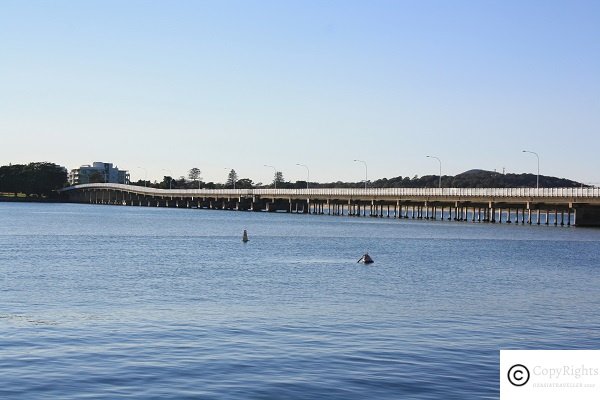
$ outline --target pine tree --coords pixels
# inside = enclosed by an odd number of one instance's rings
[[[238,179],[238,176],[235,170],[233,169],[231,169],[228,175],[226,186],[228,188],[230,187],[235,189],[235,184]]]

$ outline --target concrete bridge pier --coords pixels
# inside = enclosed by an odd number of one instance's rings
[[[525,208],[521,208],[521,221],[520,221],[522,225],[525,225],[526,221],[525,220],[525,216],[526,212]],[[518,223],[518,218],[517,221]]]

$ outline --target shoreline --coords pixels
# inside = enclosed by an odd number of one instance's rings
[[[65,202],[59,199],[46,198],[42,198],[20,197],[14,197],[0,196],[0,202],[17,202],[22,203],[20,202],[42,203],[56,203]]]

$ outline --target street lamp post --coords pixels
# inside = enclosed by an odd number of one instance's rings
[[[139,166],[135,168],[142,169],[145,171],[144,180],[144,187],[148,186],[147,185],[147,169],[143,167],[139,167]]]
[[[426,157],[428,158],[432,158],[437,159],[437,160],[439,163],[439,188],[443,187],[442,186],[441,184],[442,174],[442,165],[441,161],[438,157],[434,156],[427,155]]]
[[[266,165],[263,166],[271,168],[274,170],[274,187],[276,190],[277,186],[277,178],[276,180],[277,169],[273,166],[264,164]]]
[[[537,159],[537,173],[536,184],[536,188],[539,189],[539,155],[535,152],[526,150],[522,150],[522,152],[527,153],[529,153],[535,155]]]
[[[173,174],[172,171],[169,169],[163,169],[161,170],[169,172],[170,175],[169,176],[170,179],[169,184],[169,188],[171,191],[172,187]]]
[[[364,164],[365,168],[365,189],[367,189],[368,175],[368,169],[367,164],[366,162],[362,160],[355,159],[352,161],[356,162],[360,162]]]
[[[310,172],[308,166],[303,164],[298,163],[295,165],[299,166],[303,166],[302,167],[306,168],[307,172],[307,179],[306,186],[307,190],[309,188]]]

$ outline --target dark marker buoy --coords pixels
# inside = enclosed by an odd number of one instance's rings
[[[246,230],[243,231],[243,236],[242,241],[245,243],[249,241],[248,235]]]
[[[367,254],[369,253],[365,253],[357,262],[358,263],[369,264],[374,263],[374,260]]]

